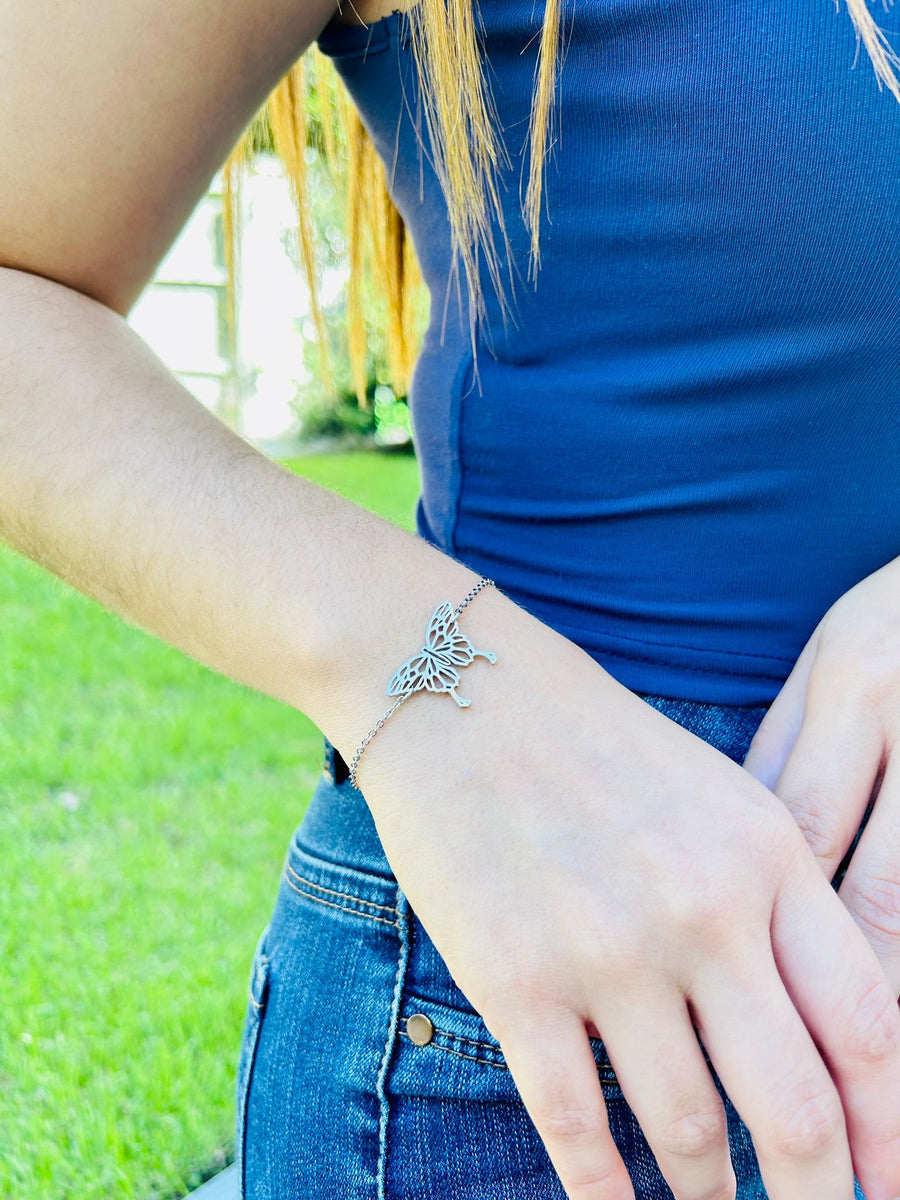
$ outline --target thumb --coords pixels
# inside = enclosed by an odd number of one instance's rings
[[[818,627],[809,640],[791,672],[756,731],[742,765],[754,778],[773,791],[776,783],[796,741],[803,722],[810,672],[817,653],[819,634]]]

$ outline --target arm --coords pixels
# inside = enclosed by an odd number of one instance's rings
[[[9,0],[0,6],[0,163],[0,264],[51,278],[99,299],[122,314],[132,307],[234,144],[270,91],[335,12],[337,0],[220,0],[187,0],[167,6],[156,0],[93,0],[89,3],[60,4],[53,0]]]
[[[472,574],[412,537],[278,468],[225,428],[181,387],[123,320],[262,100],[335,12],[335,0],[263,0],[258,4],[188,0],[172,7],[142,0],[123,6],[111,0],[61,7],[52,0],[5,4],[0,15],[3,115],[0,124],[0,360],[0,536],[94,598],[225,674],[322,716],[326,729],[340,736],[300,681],[313,681],[309,665],[327,613],[328,637],[355,636],[354,597],[339,584],[357,538],[395,561],[412,554],[426,592],[429,571],[452,570],[467,580]],[[382,627],[377,598],[370,593],[373,631]],[[270,536],[276,513],[280,537]]]
[[[749,774],[623,689],[581,650],[490,587],[465,611],[464,630],[474,645],[496,652],[497,666],[466,668],[467,711],[435,695],[415,697],[385,726],[360,763],[360,781],[397,878],[465,993],[498,1038],[522,1095],[572,1200],[628,1200],[634,1194],[609,1132],[587,1034],[603,1036],[625,1092],[677,1196],[727,1196],[732,1183],[723,1111],[696,1042],[696,1029],[756,1142],[770,1195],[798,1200],[845,1200],[850,1195],[851,1147],[871,1200],[891,1200],[900,1188],[900,1016],[877,961],[815,864],[786,809]],[[416,537],[273,464],[229,430],[183,389],[119,315],[91,298],[46,279],[0,268],[0,534],[17,548],[117,612],[211,667],[308,713],[348,758],[384,707],[386,679],[417,645],[436,602],[461,599],[479,576]],[[562,778],[557,746],[571,748]]]
[[[0,267],[0,537],[100,603],[220,672],[309,713],[342,747],[364,732],[384,699],[381,674],[366,682],[365,660],[387,664],[407,642],[437,593],[462,596],[479,576],[411,534],[277,465],[230,431],[175,379],[122,317],[87,296],[42,278]],[[355,684],[337,699],[330,691],[351,662]]]
[[[773,1200],[845,1200],[851,1193],[851,1150],[871,1200],[900,1195],[900,1016],[877,960],[824,878],[782,804],[750,775],[631,695],[580,650],[492,588],[466,610],[466,636],[497,654],[497,667],[474,664],[465,677],[471,710],[431,694],[410,701],[386,726],[361,763],[360,780],[396,876],[462,988],[500,1040],[517,1084],[572,1200],[627,1200],[633,1193],[607,1124],[587,1034],[601,1032],[627,1095],[679,1199],[733,1195],[723,1109],[699,1049],[695,1027],[751,1130]],[[0,152],[7,167],[0,188],[0,289],[0,536],[88,594],[208,665],[307,712],[348,758],[384,705],[385,681],[415,646],[437,601],[463,597],[478,576],[420,540],[279,468],[225,428],[177,383],[121,318],[252,109],[324,15],[292,2],[226,6],[97,3],[61,17],[49,0],[9,0],[4,13],[16,32],[11,94],[0,121]],[[61,87],[67,103],[34,128],[26,122],[27,73]],[[557,746],[571,747],[562,779]],[[234,91],[228,53],[243,72]],[[122,81],[131,81],[115,126]]]

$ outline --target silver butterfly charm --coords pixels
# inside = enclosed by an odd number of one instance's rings
[[[394,697],[425,689],[434,692],[445,692],[451,695],[459,707],[468,707],[471,701],[458,695],[456,689],[461,679],[456,668],[469,665],[477,655],[483,657],[493,664],[496,660],[495,653],[475,649],[459,630],[450,601],[444,601],[437,608],[429,621],[425,645],[421,651],[406,661],[390,679],[386,693]]]

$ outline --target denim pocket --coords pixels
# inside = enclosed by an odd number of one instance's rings
[[[426,1196],[441,1200],[463,1195],[468,1200],[490,1200],[514,1196],[529,1200],[565,1200],[565,1196],[540,1137],[524,1105],[501,1048],[478,1013],[470,1007],[440,1002],[416,989],[414,978],[401,996],[397,1035],[385,1084],[386,1120],[385,1195],[401,1197]],[[623,1129],[630,1115],[600,1042],[591,1040],[612,1129]],[[416,933],[412,936],[410,974],[415,975]],[[553,1047],[534,1047],[537,1054],[551,1052]]]
[[[266,948],[269,929],[268,925],[259,938],[253,959],[250,976],[249,993],[238,1066],[236,1108],[236,1147],[235,1160],[238,1166],[241,1198],[245,1193],[245,1158],[244,1147],[247,1105],[259,1033],[265,1013],[268,992],[270,961]]]
[[[518,1091],[507,1066],[500,1044],[489,1032],[483,1020],[475,1010],[440,1003],[408,993],[403,997],[398,1032],[398,1048],[391,1078],[392,1088],[399,1093],[433,1097],[470,1095],[481,1100],[516,1100]],[[622,1092],[601,1039],[589,1038],[604,1096],[607,1101],[622,1100]],[[415,1018],[416,1029],[411,1037],[410,1019]]]
[[[393,1020],[402,943],[398,922],[397,883],[376,873],[340,864],[304,849],[295,834],[288,849],[281,884],[267,929],[256,952],[241,1060],[238,1105],[240,1171],[243,1197],[320,1197],[324,1200],[373,1200],[379,1160],[382,1115],[381,1072]]]
[[[341,921],[379,926],[396,934],[398,924],[397,901],[397,885],[394,880],[367,870],[342,865],[306,850],[295,836],[288,850],[283,869],[281,903],[275,918],[279,942],[290,940],[290,933],[284,924],[299,923],[293,910],[296,905],[313,907],[324,911],[337,922]]]

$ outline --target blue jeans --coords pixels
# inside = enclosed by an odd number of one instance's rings
[[[346,781],[337,784],[323,771],[304,820],[290,842],[275,908],[254,957],[237,1084],[237,1156],[245,1200],[565,1200],[565,1194],[521,1101],[499,1045],[453,981],[443,961],[394,879],[363,796]],[[601,1042],[592,1040],[614,1137],[634,1182],[638,1200],[661,1200],[672,1195],[620,1089]],[[740,764],[766,708],[738,708],[644,696],[648,702]],[[724,1094],[739,1200],[763,1200],[766,1196],[748,1131]],[[427,1045],[415,1044],[406,1031],[413,1014],[425,1014],[434,1028]]]

